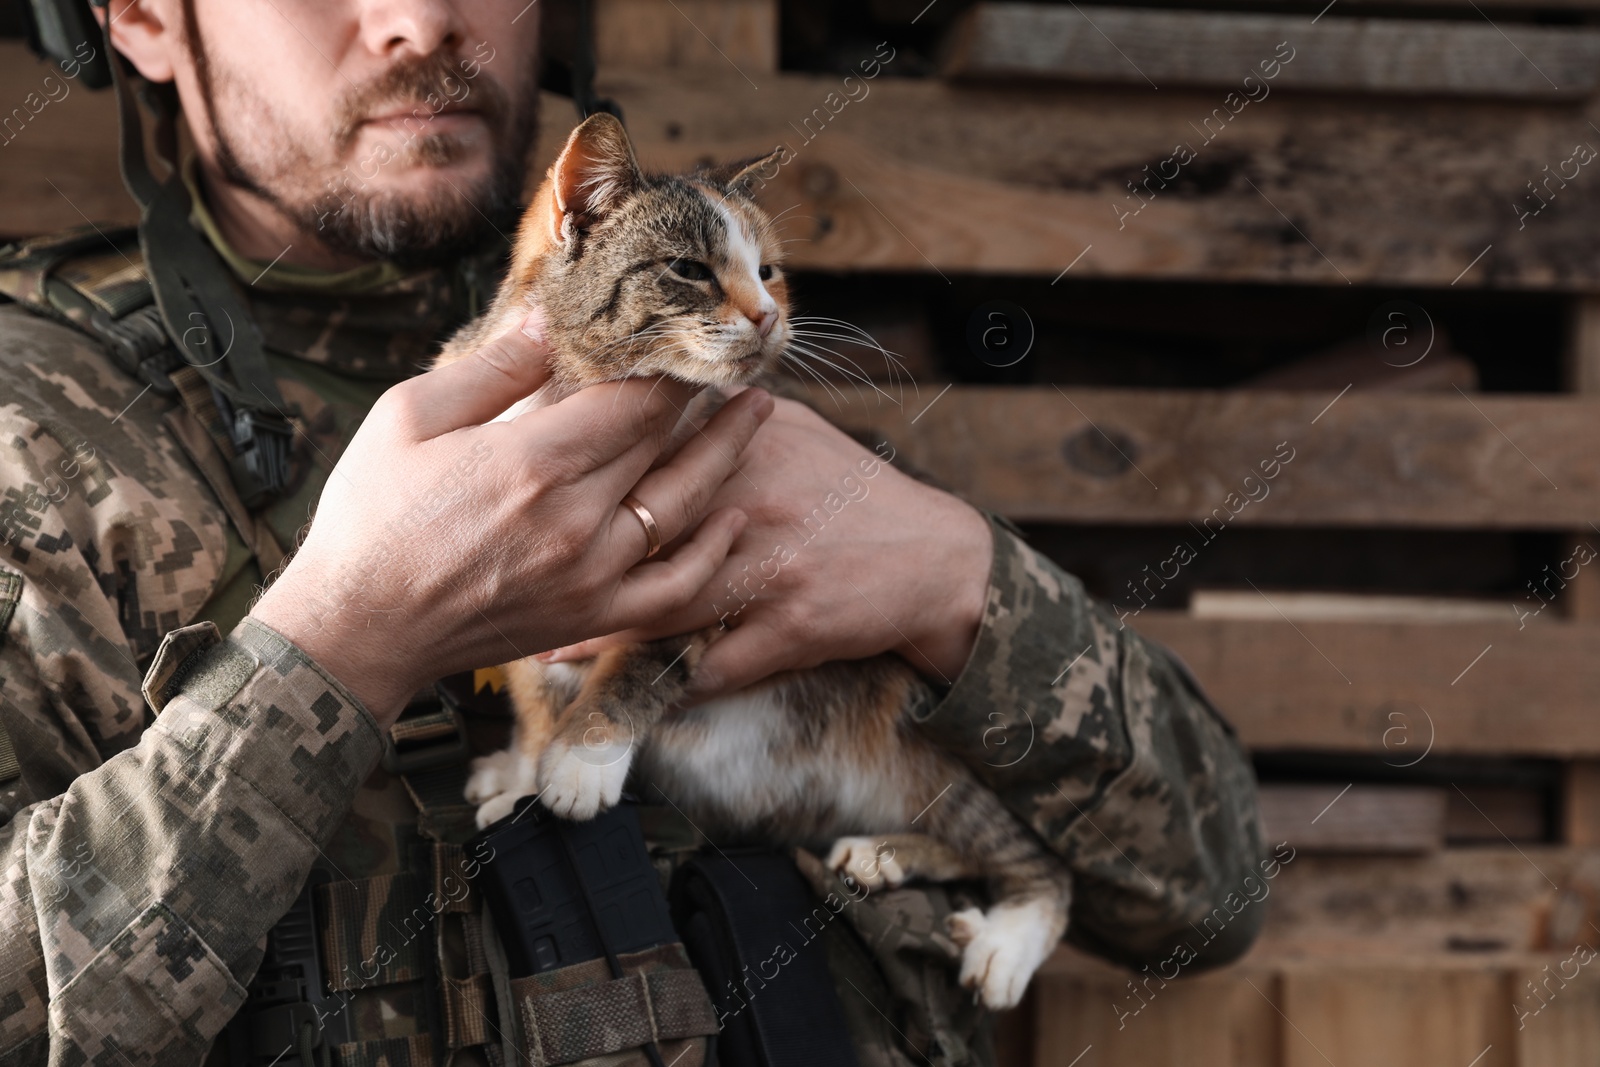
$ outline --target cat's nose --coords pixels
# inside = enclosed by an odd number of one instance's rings
[[[764,339],[771,333],[778,320],[777,310],[769,311],[758,320],[752,317],[752,321],[756,324],[759,336]]]

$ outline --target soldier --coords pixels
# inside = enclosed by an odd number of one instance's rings
[[[141,232],[87,230],[13,249],[0,281],[13,300],[0,319],[0,1063],[278,1063],[566,1062],[528,1046],[536,1012],[508,998],[503,954],[484,942],[471,892],[470,815],[458,792],[465,757],[499,746],[506,723],[417,697],[436,679],[609,633],[683,633],[727,614],[725,589],[868,452],[804,408],[749,390],[671,463],[649,469],[688,394],[673,382],[596,386],[551,409],[485,425],[542,381],[538,316],[454,367],[418,375],[434,346],[492,293],[534,134],[538,21],[520,1],[405,0],[249,5],[180,0],[111,0],[96,12],[117,52],[187,117],[195,155],[162,182],[146,169],[137,125],[124,146],[125,173],[145,212]],[[748,606],[698,670],[697,697],[731,691],[785,668],[894,650],[948,690],[921,727],[964,760],[1072,867],[1077,885],[1069,941],[1136,968],[1190,943],[1191,969],[1236,959],[1260,928],[1260,907],[1202,939],[1189,925],[1219,910],[1262,862],[1253,775],[1234,737],[1177,661],[1118,622],[1002,521],[888,468],[865,504],[840,517]],[[985,1024],[950,982],[955,953],[937,925],[950,900],[933,886],[851,908],[834,946],[876,966],[840,999],[861,1064],[989,1063]],[[276,932],[313,898],[319,965],[309,988],[273,989],[291,939]],[[654,561],[628,495],[645,503],[676,552]],[[689,853],[699,838],[667,821],[651,827],[652,844]],[[117,60],[97,37],[70,49],[77,61]]]

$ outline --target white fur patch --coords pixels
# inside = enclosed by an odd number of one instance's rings
[[[537,768],[533,761],[510,749],[473,760],[471,773],[464,791],[465,799],[479,806],[474,819],[481,830],[511,813],[518,799],[537,792]]]
[[[976,990],[984,1005],[993,1011],[1006,1010],[1019,1003],[1031,977],[1056,946],[1065,929],[1065,917],[1058,903],[1046,897],[1017,904],[1002,904],[991,908],[987,914],[971,908],[951,915],[947,921],[948,932],[963,949],[960,983],[966,988]]]
[[[762,251],[759,245],[748,232],[740,219],[720,200],[713,199],[713,203],[724,221],[729,243],[729,258],[745,274],[748,284],[761,294],[758,309],[762,315],[776,311],[778,306],[759,277],[759,271],[762,264]],[[757,329],[756,324],[747,319],[742,319],[742,328],[747,329],[754,336]]]
[[[633,748],[631,742],[614,742],[574,748],[558,740],[548,747],[540,760],[541,802],[556,815],[576,820],[586,820],[618,803],[632,762]]]

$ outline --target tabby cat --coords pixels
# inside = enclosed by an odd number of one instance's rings
[[[484,826],[509,814],[518,798],[534,793],[556,815],[583,820],[616,803],[631,768],[708,832],[830,849],[828,864],[876,889],[909,879],[986,878],[994,904],[951,915],[948,933],[962,949],[961,981],[994,1010],[1012,1006],[1066,929],[1071,890],[1067,869],[959,761],[919,736],[911,721],[935,699],[928,685],[904,661],[890,655],[785,673],[733,695],[667,717],[717,630],[610,650],[588,661],[545,666],[530,658],[505,666],[517,718],[512,748],[476,761],[466,792]],[[718,387],[747,383],[774,369],[793,340],[779,242],[772,220],[755,204],[749,185],[776,156],[672,176],[643,175],[620,122],[598,113],[575,129],[521,222],[509,274],[487,313],[448,342],[437,362],[449,363],[521,321],[536,304],[546,313],[551,379],[506,415],[555,402],[588,384],[640,375],[668,375],[705,386],[697,405],[718,404]]]

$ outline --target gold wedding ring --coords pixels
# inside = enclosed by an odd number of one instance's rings
[[[650,511],[634,497],[630,495],[622,499],[622,504],[630,509],[637,517],[641,523],[647,536],[648,548],[647,552],[643,558],[647,561],[657,555],[661,547],[661,539],[659,526]]]

